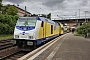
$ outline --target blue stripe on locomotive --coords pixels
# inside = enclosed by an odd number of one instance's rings
[[[28,26],[30,27],[26,26],[16,26],[16,28],[23,31],[27,31],[35,29],[35,26]]]
[[[55,35],[44,38],[39,39],[35,40],[37,43],[37,45],[39,45],[43,42],[54,38],[60,35],[57,34]]]

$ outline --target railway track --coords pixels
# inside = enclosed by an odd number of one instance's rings
[[[21,57],[30,52],[28,51],[29,52],[24,52],[20,50],[16,45],[15,47],[11,47],[0,51],[0,60],[16,60]]]
[[[30,52],[26,52],[20,51],[18,52],[13,54],[3,59],[4,60],[16,60],[21,57]]]
[[[11,43],[11,39],[7,40],[4,40],[0,41],[0,50],[8,48],[13,46],[12,41]]]
[[[22,52],[17,46],[13,46],[12,41],[11,40],[13,39],[7,39],[9,40],[4,40],[0,41],[0,60],[15,60],[26,54],[28,52]]]
[[[0,50],[0,60],[5,60],[3,59],[7,57],[20,51],[16,45],[15,47],[11,47],[6,49]]]
[[[0,60],[15,60],[23,56],[29,52],[30,51],[26,52],[21,51],[21,48],[20,50],[17,46],[13,46],[12,41],[11,42],[12,39],[9,40],[4,40],[0,41]]]

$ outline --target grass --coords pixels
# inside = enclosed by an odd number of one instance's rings
[[[74,36],[79,36],[86,37],[84,36],[86,35],[82,34],[75,33]],[[85,38],[90,38],[90,32],[89,35]]]
[[[76,36],[85,36],[82,34],[78,34],[77,32],[73,35]]]
[[[0,35],[0,40],[12,39],[14,37],[13,34],[11,35]]]

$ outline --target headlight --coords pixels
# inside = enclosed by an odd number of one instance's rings
[[[15,38],[19,38],[19,36],[17,35],[15,35]]]
[[[33,36],[29,36],[30,39],[33,39]]]
[[[29,42],[31,41],[27,42],[27,45],[33,45],[33,42]]]

